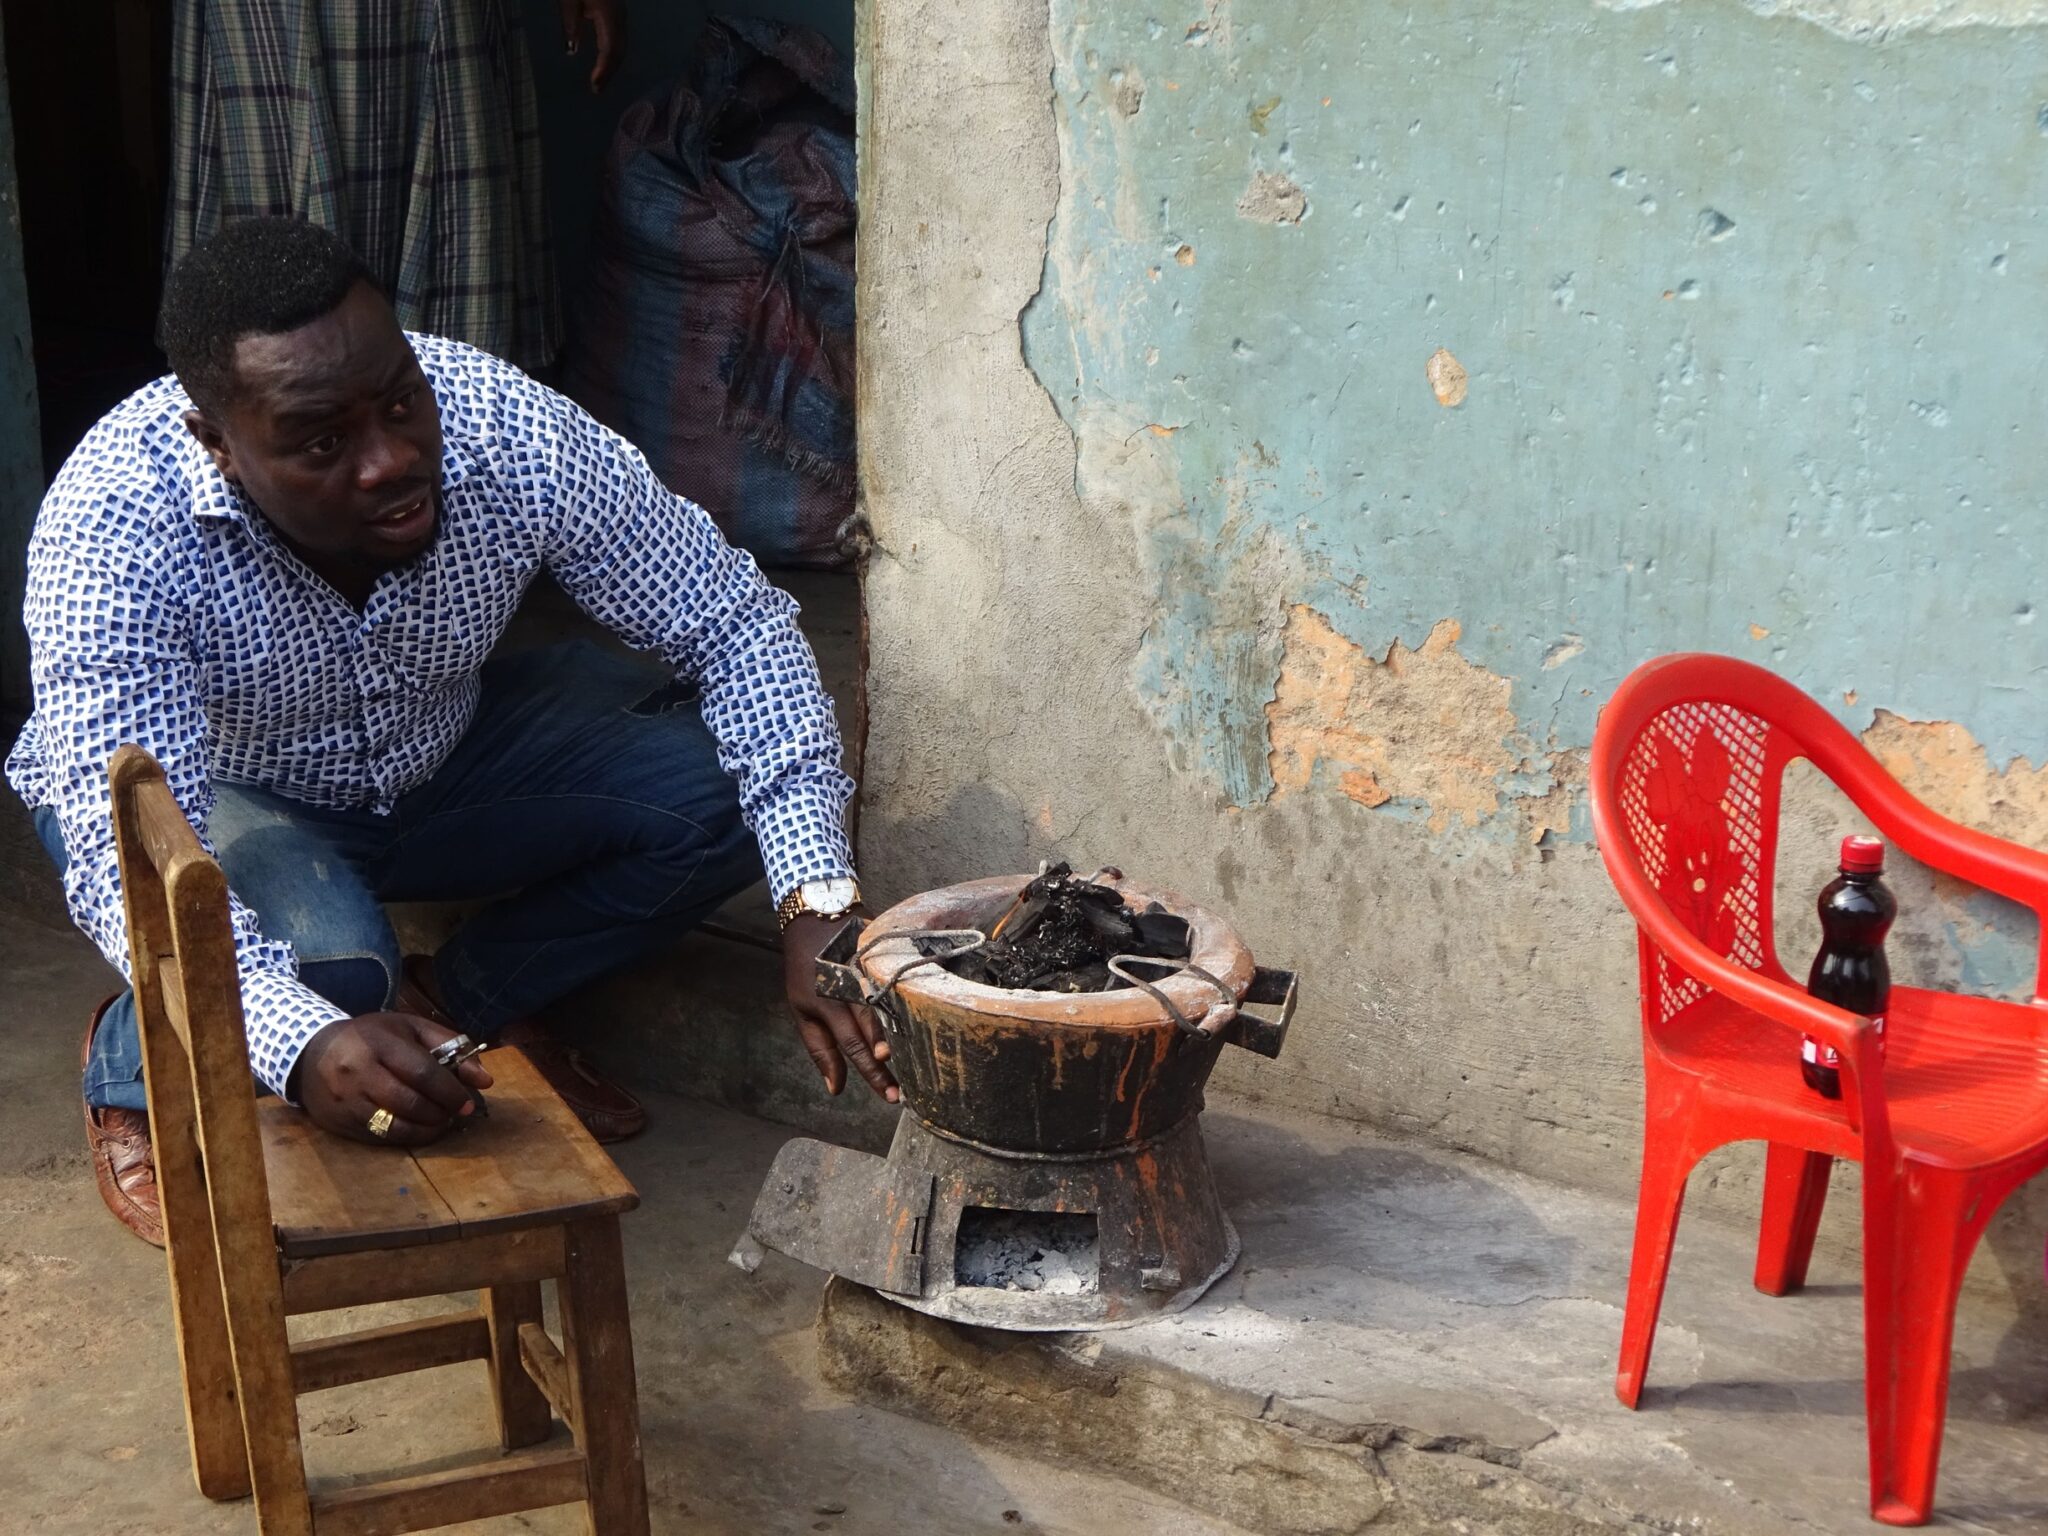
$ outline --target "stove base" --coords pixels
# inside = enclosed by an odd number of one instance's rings
[[[903,1116],[887,1161],[932,1175],[934,1191],[925,1241],[924,1283],[917,1293],[879,1292],[899,1304],[956,1322],[1026,1331],[1115,1328],[1185,1309],[1234,1265],[1240,1250],[1238,1237],[1220,1206],[1195,1115],[1144,1146],[1100,1157],[1022,1158],[939,1136],[912,1116]],[[1002,1284],[1004,1251],[1030,1246],[1034,1222],[989,1218],[984,1212],[1060,1214],[1068,1220],[1042,1222],[1037,1237],[1058,1240],[1082,1218],[1093,1222],[1092,1253],[1051,1250],[1067,1263],[1013,1265],[1022,1273]],[[1050,1269],[1045,1286],[1023,1288]]]
[[[942,1136],[906,1112],[886,1159],[803,1139],[785,1145],[763,1189],[735,1262],[751,1270],[763,1244],[867,1286],[900,1305],[951,1321],[1017,1331],[1075,1331],[1122,1327],[1185,1309],[1234,1265],[1240,1243],[1218,1200],[1195,1114],[1147,1143],[1095,1155],[1022,1156]]]

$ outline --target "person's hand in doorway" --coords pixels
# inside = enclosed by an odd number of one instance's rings
[[[786,1000],[805,1047],[823,1077],[829,1094],[838,1095],[845,1085],[849,1065],[884,1099],[894,1104],[901,1093],[886,1064],[891,1050],[871,1010],[820,996],[816,989],[817,962],[820,954],[845,921],[803,912],[791,921],[782,936]]]
[[[493,1079],[477,1059],[464,1060],[452,1070],[435,1061],[430,1051],[457,1033],[442,1024],[411,1014],[381,1011],[335,1022],[311,1037],[294,1068],[291,1090],[311,1120],[326,1131],[360,1141],[419,1147],[437,1139],[474,1109],[470,1089],[489,1089]]]
[[[590,88],[593,94],[600,93],[623,59],[625,40],[625,18],[621,0],[557,0],[567,54],[573,57],[579,54],[586,26],[594,36],[595,58],[590,77]]]

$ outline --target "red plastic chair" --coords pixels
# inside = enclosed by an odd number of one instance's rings
[[[1781,1296],[1803,1286],[1834,1158],[1862,1161],[1867,1422],[1874,1517],[1890,1525],[1922,1525],[1930,1514],[1944,1424],[1956,1295],[1969,1257],[1998,1204],[2048,1160],[2048,856],[1964,828],[1920,805],[1819,705],[1770,672],[1731,658],[1680,654],[1647,663],[1628,677],[1601,715],[1591,758],[1591,798],[1597,841],[1616,888],[1638,924],[1647,1106],[1643,1164],[1616,1393],[1632,1409],[1642,1390],[1688,1173],[1705,1154],[1732,1141],[1769,1143],[1755,1285]],[[2016,1004],[1894,986],[1882,1046],[1863,1019],[1811,998],[1778,961],[1773,938],[1772,895],[1783,770],[1802,757],[1824,772],[1898,849],[1927,865],[2030,907],[2043,922],[2034,1003]],[[1798,1065],[1802,1033],[1835,1047],[1843,1059],[1843,1098],[1830,1102],[1805,1086]],[[1814,870],[1815,892],[1831,871]]]

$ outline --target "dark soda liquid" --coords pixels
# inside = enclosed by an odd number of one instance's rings
[[[1824,936],[1809,973],[1808,990],[1815,997],[1856,1014],[1876,1019],[1880,1038],[1889,999],[1890,975],[1883,944],[1897,912],[1896,900],[1882,880],[1882,844],[1875,839],[1845,840],[1842,872],[1821,891],[1817,908]],[[1831,1100],[1841,1098],[1839,1055],[1831,1048],[1807,1036],[1802,1043],[1802,1075],[1808,1086]],[[1876,849],[1851,850],[1850,843],[1877,844]]]

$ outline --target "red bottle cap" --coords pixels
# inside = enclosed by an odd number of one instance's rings
[[[1885,845],[1883,839],[1865,835],[1853,835],[1843,838],[1840,850],[1840,867],[1843,872],[1864,873],[1881,873],[1884,867]]]

